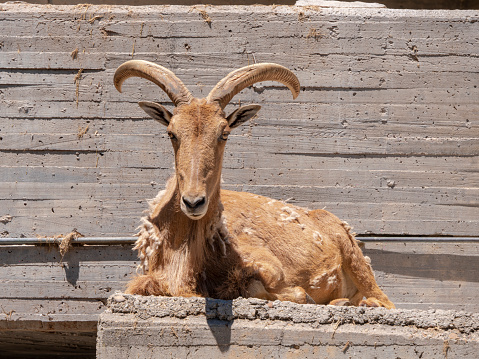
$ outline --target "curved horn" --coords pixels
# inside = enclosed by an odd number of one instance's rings
[[[235,95],[245,88],[261,81],[276,81],[282,83],[290,89],[295,99],[298,95],[300,90],[300,84],[296,76],[288,69],[280,65],[272,63],[262,63],[244,67],[234,71],[229,74],[224,78],[212,89],[207,98],[207,102],[218,102],[221,108],[225,108]]]
[[[153,82],[159,86],[168,96],[176,106],[190,102],[193,97],[181,80],[172,72],[164,67],[151,62],[140,60],[131,60],[124,63],[118,67],[114,75],[114,84],[117,90],[121,92],[122,83],[127,79],[131,77],[141,77]]]

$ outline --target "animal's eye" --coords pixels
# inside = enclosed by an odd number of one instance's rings
[[[227,131],[223,132],[221,136],[220,135],[220,139],[225,141],[227,140],[230,133],[231,132],[225,132]]]
[[[176,136],[170,131],[167,132],[167,133],[170,139],[175,140],[176,140]]]

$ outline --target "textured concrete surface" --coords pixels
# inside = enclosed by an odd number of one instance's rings
[[[50,236],[77,230],[87,236],[131,236],[147,203],[144,199],[154,197],[172,172],[172,151],[164,128],[149,120],[136,104],[139,100],[158,100],[170,107],[165,95],[149,83],[133,80],[125,85],[125,94],[118,94],[111,83],[115,67],[131,58],[155,61],[173,69],[196,95],[203,95],[233,68],[256,62],[279,62],[296,72],[303,87],[299,99],[291,101],[287,89],[260,83],[236,96],[229,110],[240,103],[259,103],[263,106],[259,118],[235,132],[229,141],[224,168],[225,187],[257,193],[314,208],[326,208],[350,223],[360,234],[470,236],[479,234],[478,177],[478,108],[479,62],[477,42],[479,11],[422,11],[280,6],[197,6],[44,6],[12,3],[0,5],[0,199],[0,237]],[[5,354],[5,344],[23,358],[27,347],[36,351],[41,343],[51,351],[72,352],[70,344],[90,345],[97,314],[104,308],[103,300],[127,280],[135,265],[133,256],[118,249],[84,248],[64,258],[65,266],[49,250],[34,248],[2,248],[0,318],[3,329],[0,353]],[[435,247],[433,243],[395,247],[388,243],[379,245],[369,254],[387,293],[408,306],[477,308],[477,249],[465,244],[458,248]],[[66,326],[83,313],[90,328],[84,341],[75,331],[64,340],[53,331],[67,332]],[[12,326],[17,326],[16,342],[11,338]],[[20,330],[29,334],[21,339]]]
[[[276,62],[289,68],[298,76],[303,90],[294,102],[286,87],[266,82],[243,90],[225,110],[229,113],[239,104],[257,103],[263,106],[257,119],[232,131],[225,154],[223,177],[225,188],[255,193],[312,208],[325,208],[352,225],[359,234],[473,236],[479,234],[478,175],[479,141],[478,102],[479,94],[478,11],[422,11],[373,8],[346,8],[287,6],[45,6],[26,4],[0,4],[0,153],[1,157],[0,196],[3,200],[0,212],[0,236],[30,237],[66,234],[75,228],[85,236],[131,236],[147,206],[145,198],[154,198],[173,171],[173,152],[164,128],[147,117],[137,104],[138,100],[160,101],[171,110],[167,97],[156,85],[141,79],[128,79],[120,95],[111,83],[116,66],[132,58],[153,61],[172,69],[196,96],[206,96],[211,88],[231,70],[256,62]]]
[[[107,311],[100,316],[97,344],[97,358],[133,357],[152,358],[161,355],[165,357],[242,357],[316,357],[320,356],[339,357],[363,357],[474,358],[479,348],[479,314],[462,312],[437,310],[424,311],[406,310],[388,310],[381,308],[367,308],[302,305],[286,302],[271,302],[255,299],[241,299],[226,301],[201,298],[177,298],[132,296],[118,293],[109,298]]]
[[[383,6],[394,9],[471,9],[479,9],[479,0],[377,0],[364,0],[361,2],[354,0],[339,1],[319,0],[174,0],[90,0],[90,3],[101,5],[109,4],[114,5],[167,5],[173,3],[177,5],[196,5],[200,4],[211,5],[254,5],[258,4],[269,5],[312,5],[328,7],[374,7]],[[64,5],[71,5],[82,4],[81,0],[27,0],[28,3]]]

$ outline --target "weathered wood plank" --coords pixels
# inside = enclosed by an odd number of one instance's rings
[[[276,53],[266,52],[255,52],[255,57],[264,61],[278,62],[295,70],[299,79],[304,87],[311,86],[325,88],[329,87],[360,88],[397,88],[436,87],[450,88],[447,84],[447,79],[453,79],[455,86],[471,84],[477,75],[474,65],[479,62],[479,57],[456,56],[452,55],[431,57],[422,61],[419,66],[417,61],[412,61],[408,56],[394,56],[390,55],[378,56],[367,54],[353,56],[333,54],[326,54],[316,62],[308,61],[308,56],[299,54],[292,58],[287,58]],[[251,64],[251,55],[239,53],[176,53],[141,52],[134,57],[161,63],[172,69],[190,88],[199,83],[203,86],[213,86],[232,69],[232,63],[235,67]],[[84,78],[91,77],[101,79],[107,83],[111,82],[112,70],[125,61],[125,53],[117,53],[100,52],[90,54],[92,65],[97,57],[105,58],[107,62],[105,72],[94,68],[90,70],[86,61],[77,61],[74,66],[59,68],[52,68],[52,64],[45,67],[38,66],[33,55],[29,55],[35,68],[14,67],[3,69],[0,79],[0,84],[71,84],[74,76],[80,68],[84,69]],[[0,53],[4,60],[4,67],[9,58],[20,56],[16,51]],[[62,52],[47,53],[53,59],[58,56],[64,56]],[[211,62],[215,62],[215,68],[211,67]],[[129,82],[124,85],[128,89]],[[116,96],[125,100],[121,95]],[[15,41],[21,41],[21,37]],[[298,66],[301,71],[296,70]]]
[[[66,33],[82,32],[86,35],[92,29],[103,25],[103,30],[116,36],[158,36],[162,38],[174,35],[181,29],[183,36],[192,37],[203,36],[197,31],[205,31],[204,37],[212,38],[220,30],[235,30],[228,34],[234,39],[236,34],[241,34],[241,30],[254,34],[253,39],[261,38],[261,34],[270,32],[277,35],[282,40],[295,36],[301,29],[311,27],[324,13],[309,13],[308,22],[298,22],[298,13],[294,10],[287,13],[263,13],[257,10],[255,11],[262,21],[261,25],[251,28],[245,18],[227,11],[220,11],[212,8],[207,11],[212,14],[214,21],[209,26],[200,18],[198,11],[190,11],[182,14],[181,11],[175,12],[176,18],[173,22],[144,13],[139,19],[131,18],[125,21],[120,20],[117,12],[115,19],[106,20],[107,16],[92,24],[81,20],[82,14],[77,18],[65,20],[65,13],[55,13],[53,23],[46,23],[40,20],[35,28],[36,33],[50,34],[53,26],[60,28]],[[386,21],[388,25],[384,26],[390,38],[395,38],[397,32],[410,40],[424,41],[425,37],[407,32],[402,25],[406,21],[410,28],[414,28],[419,35],[422,29],[429,34],[428,40],[434,40],[436,36],[441,39],[441,27],[448,31],[457,33],[471,28],[469,21],[459,21],[453,17],[447,23],[442,19],[436,20],[431,28],[426,26],[422,20],[422,16],[410,17],[406,19],[397,16],[389,17],[395,13],[386,11],[379,13],[383,16],[374,16],[376,22]],[[354,33],[365,31],[365,39],[373,39],[378,34],[373,29],[368,31],[368,25],[360,15],[355,16],[349,12],[352,21],[322,21],[318,24],[320,30],[323,30],[321,40],[329,38],[336,40],[347,38],[341,30],[344,26],[348,27],[350,39],[355,39]],[[33,32],[33,29],[20,23],[19,28],[25,31]],[[165,15],[171,17],[171,9],[165,9]],[[227,34],[219,32],[218,37],[223,37]],[[447,27],[454,23],[454,31]],[[382,37],[379,44],[384,45],[385,41]],[[393,42],[389,41],[389,46],[393,48]],[[94,12],[90,11],[89,16],[93,17]],[[234,22],[227,18],[234,16]],[[139,9],[136,13],[141,13],[143,9]],[[216,12],[219,16],[214,19]],[[155,26],[160,27],[156,32]],[[457,46],[452,45],[455,49],[457,52]],[[302,36],[306,38],[307,32]],[[278,21],[282,26],[277,26]],[[401,40],[401,46],[405,46]],[[345,48],[351,49],[351,45]],[[94,10],[102,10],[98,8]]]
[[[401,89],[374,89],[370,91],[354,88],[348,88],[341,90],[335,87],[316,90],[306,90],[301,92],[302,102],[311,104],[311,108],[299,118],[315,118],[319,120],[327,121],[330,114],[336,120],[339,116],[344,120],[365,118],[384,121],[392,117],[387,110],[404,114],[408,105],[412,108],[408,117],[410,122],[424,125],[420,118],[425,115],[425,121],[430,120],[442,110],[447,110],[446,114],[451,113],[453,120],[457,120],[462,111],[467,111],[464,119],[464,126],[467,118],[471,121],[474,117],[467,106],[477,107],[476,99],[479,94],[479,89],[450,90],[446,89],[419,89],[415,90]],[[140,87],[141,92],[156,94],[145,96],[138,93],[138,83],[133,85],[131,91],[125,86],[124,92],[130,94],[132,102],[125,100],[121,101],[118,95],[111,92],[98,92],[96,85],[87,80],[89,89],[78,93],[78,105],[74,81],[56,94],[48,89],[42,94],[41,102],[35,102],[35,98],[31,99],[12,99],[8,101],[3,101],[5,108],[4,117],[11,118],[58,118],[61,113],[67,118],[78,118],[78,112],[83,113],[83,118],[101,119],[130,117],[136,119],[144,119],[145,115],[138,107],[136,103],[140,100],[158,100],[161,95],[157,89],[150,86],[144,89]],[[288,113],[297,108],[295,103],[290,101],[290,93],[282,89],[270,87],[257,87],[245,90],[237,99],[243,103],[248,102],[255,102],[261,104],[271,103],[260,114],[261,118],[286,119],[285,114],[277,115],[282,108],[289,108]],[[344,113],[337,108],[334,114],[331,104],[340,104],[345,106]],[[366,104],[371,104],[370,112],[364,113]],[[330,110],[324,115],[316,111],[323,109]],[[405,121],[407,117],[398,117],[398,121]],[[443,103],[454,102],[447,108]],[[292,119],[298,119],[297,113]],[[34,94],[40,90],[33,89]],[[100,101],[101,97],[108,102]],[[372,91],[376,97],[370,96]],[[71,74],[72,80],[76,74]],[[207,96],[206,91],[202,95]],[[221,78],[215,77],[216,81]],[[49,94],[52,96],[42,97]],[[111,95],[116,98],[112,100]]]
[[[225,158],[225,171],[229,169],[244,169],[243,177],[247,178],[254,175],[249,171],[255,169],[299,170],[308,170],[347,171],[351,170],[366,171],[392,171],[417,173],[438,172],[444,176],[459,173],[477,173],[477,158],[473,156],[452,157],[444,156],[391,156],[341,155],[313,154],[269,153],[260,157],[256,151],[250,151],[246,148],[231,150],[230,145],[234,139],[234,135],[227,146]],[[65,151],[50,152],[46,151],[26,151],[18,150],[2,152],[2,159],[1,166],[6,167],[59,167],[98,168],[113,172],[116,168],[119,174],[122,169],[128,171],[128,168],[168,170],[167,176],[173,173],[174,164],[171,146],[166,139],[159,139],[156,148],[149,151],[124,150],[119,152],[109,151],[97,153],[93,151],[89,152]],[[439,183],[445,179],[435,177],[430,179],[430,183]]]
[[[274,184],[283,186],[292,183],[298,186],[349,187],[360,190],[365,187],[392,187],[399,191],[408,188],[467,188],[474,187],[479,180],[479,173],[470,173],[457,167],[449,168],[449,172],[434,169],[412,170],[391,169],[377,170],[365,168],[351,169],[295,168],[276,168],[269,163],[264,167],[253,167],[255,171],[245,171],[243,163],[236,161],[228,161],[225,165],[223,171],[223,179],[225,184],[251,185],[268,185],[274,179]],[[65,191],[70,189],[71,185],[77,186],[81,184],[83,190],[88,191],[88,183],[100,185],[112,181],[126,185],[137,185],[141,187],[150,184],[162,187],[173,171],[171,161],[164,160],[158,163],[158,167],[132,164],[121,168],[106,166],[107,160],[97,167],[87,167],[95,164],[97,158],[93,157],[87,163],[83,163],[84,167],[48,166],[15,166],[1,167],[0,181],[5,185],[0,190],[0,195],[4,198],[13,198],[18,193],[23,193],[25,198],[43,198],[42,186],[48,182],[51,189]],[[53,199],[65,194],[52,193]],[[278,156],[271,156],[270,160],[275,161]],[[81,196],[81,192],[76,195]]]
[[[0,246],[0,257],[3,264],[0,268],[1,285],[0,302],[7,312],[14,310],[13,315],[19,316],[33,311],[47,316],[74,315],[82,311],[86,315],[96,315],[103,306],[102,302],[113,290],[122,289],[134,273],[136,264],[135,254],[131,249],[131,245],[123,246],[91,246],[73,247],[65,256],[61,265],[59,252],[55,247],[35,246]],[[426,242],[366,242],[365,254],[371,257],[372,263],[378,282],[399,308],[434,309],[452,309],[470,311],[478,311],[476,298],[479,290],[479,283],[477,279],[479,248],[476,243],[430,243]],[[8,314],[2,313],[1,320]]]
[[[364,252],[371,257],[377,280],[390,297],[396,298],[396,306],[411,309],[420,307],[432,297],[437,305],[443,305],[449,309],[456,309],[463,310],[470,305],[475,306],[476,297],[479,292],[477,276],[478,265],[477,256],[477,246],[458,243],[399,243],[367,243]],[[461,297],[463,301],[452,304],[451,298]]]
[[[417,135],[442,136],[449,134],[461,137],[476,137],[479,130],[474,120],[474,111],[479,110],[479,105],[425,104],[416,103],[412,109],[405,105],[389,104],[346,104],[340,107],[329,104],[310,104],[293,103],[288,106],[277,104],[264,104],[258,118],[252,122],[257,126],[278,126],[277,133],[309,129],[315,133],[335,133],[339,132],[351,135],[363,132],[386,137],[388,133],[397,134],[417,133]],[[17,108],[17,115],[0,119],[2,126],[2,133],[6,134],[55,132],[77,134],[79,129],[89,126],[88,134],[92,134],[96,131],[101,134],[130,134],[147,133],[165,134],[164,127],[146,118],[144,112],[140,110],[136,102],[117,104],[124,110],[123,114],[109,112],[110,118],[103,117],[104,112],[78,119],[78,112],[68,112],[64,106],[61,119],[57,113],[54,117],[36,118],[31,112],[34,108]],[[227,112],[233,111],[237,104],[228,107]],[[237,129],[240,133],[251,125]],[[61,101],[54,106],[61,106]],[[73,106],[65,102],[65,106]],[[152,87],[152,92],[158,91]],[[139,95],[137,100],[143,99]],[[446,113],[447,117],[440,116]]]
[[[74,301],[69,298],[59,299],[31,298],[2,298],[0,301],[0,308],[4,308],[4,312],[0,314],[0,321],[5,320],[9,313],[15,313],[19,316],[27,314],[31,314],[48,317],[50,315],[60,315],[64,314],[71,315],[90,315],[92,320],[96,322],[96,316],[103,312],[106,309],[105,300],[86,300],[79,299]]]
[[[250,132],[249,136],[242,136],[240,147],[251,149],[259,145],[268,148],[268,152],[278,153],[317,153],[324,154],[385,155],[392,156],[399,155],[422,156],[426,155],[445,156],[479,156],[479,144],[476,137],[439,137],[433,138],[416,136],[386,137],[373,137],[359,138],[351,133],[350,136],[344,135],[339,130],[337,134],[310,133],[305,137],[298,138],[290,128],[287,134],[258,126],[254,126],[251,130],[243,128],[242,132]],[[43,133],[37,134],[23,133],[14,135],[5,135],[0,143],[0,150],[55,151],[89,151],[96,152],[119,151],[126,146],[142,151],[150,150],[158,146],[158,135],[153,134],[109,135],[96,134],[78,138],[78,134],[47,134]],[[229,150],[234,150],[233,144]],[[276,132],[273,138],[272,131]]]
[[[96,300],[105,299],[116,290],[124,290],[125,284],[134,274],[136,266],[136,254],[131,250],[131,246],[91,246],[72,248],[62,259],[57,247],[52,245],[51,247],[21,246],[0,247],[0,254],[2,261],[0,285],[7,290],[0,292],[0,299],[30,298],[59,300],[63,299],[67,301],[73,299]],[[61,305],[55,314],[75,314],[68,310],[63,311]],[[91,305],[90,310],[98,311]]]
[[[55,7],[2,4],[0,60],[0,149],[1,155],[0,190],[6,212],[0,215],[13,215],[13,221],[0,225],[2,235],[50,234],[54,230],[66,231],[81,226],[87,234],[131,234],[147,198],[153,197],[172,171],[172,154],[164,129],[148,119],[135,103],[141,99],[167,101],[166,97],[148,82],[134,79],[125,82],[123,95],[116,92],[111,83],[114,69],[128,58],[142,58],[168,65],[195,93],[204,96],[214,84],[233,68],[257,61],[278,62],[295,70],[304,88],[298,101],[291,101],[288,90],[271,83],[258,84],[238,95],[233,104],[257,102],[264,106],[259,118],[233,134],[227,148],[224,170],[225,187],[251,191],[281,199],[294,197],[294,203],[311,207],[326,207],[350,222],[362,233],[474,235],[477,231],[477,177],[479,125],[476,120],[479,79],[477,45],[478,12],[430,12],[383,10],[322,9],[318,11],[292,7],[204,7],[213,21],[210,27],[193,7],[118,7],[98,6]],[[88,126],[88,132],[80,139],[78,134]],[[84,69],[78,81],[74,81],[79,69]]]
[[[294,196],[291,190],[278,195],[277,189],[251,192],[269,195],[274,198],[286,200],[292,198],[291,203],[311,208],[324,208],[350,223],[359,234],[382,234],[395,233],[399,235],[409,235],[412,227],[420,235],[447,235],[466,236],[473,232],[477,224],[477,206],[457,205],[438,207],[425,204],[393,203],[383,204],[375,197],[360,203],[351,201],[352,194],[333,202],[324,200],[320,193],[314,193],[308,197]],[[0,232],[2,236],[19,237],[30,235],[51,236],[69,233],[74,227],[85,235],[114,236],[118,235],[130,236],[136,232],[136,228],[140,223],[139,219],[147,206],[146,200],[133,200],[126,198],[115,200],[103,199],[93,202],[82,200],[53,200],[47,199],[40,201],[2,201],[2,205],[9,206],[9,211],[3,214],[13,219],[5,224],[0,224]],[[152,198],[158,191],[138,192],[139,198]]]
[[[16,214],[13,229],[9,230],[10,227],[1,225],[0,232],[2,236],[24,236],[28,235],[53,236],[60,234],[67,234],[75,228],[85,235],[95,235],[107,237],[116,235],[131,236],[138,232],[137,227],[141,224],[139,219],[147,206],[144,200],[143,205],[136,207],[130,205],[126,202],[113,206],[109,206],[99,211],[94,211],[88,216],[76,215],[75,208],[65,210],[70,215],[58,216],[53,219],[48,214],[49,209],[33,218],[29,216]],[[392,219],[385,220],[386,216],[381,216],[381,207],[374,208],[374,203],[358,205],[347,202],[341,204],[354,206],[358,209],[353,213],[343,209],[337,203],[319,202],[309,208],[323,208],[333,212],[341,218],[354,226],[355,231],[361,234],[383,234],[396,233],[400,235],[409,235],[411,227],[416,228],[419,235],[428,236],[432,234],[443,236],[452,233],[458,236],[466,236],[473,232],[477,225],[477,221],[471,220],[462,220],[459,215],[461,211],[449,212],[456,215],[455,219],[440,220],[436,219],[424,221],[407,219],[396,220],[394,214],[387,217]],[[421,213],[429,209],[425,206],[423,211],[416,209],[415,213]],[[128,214],[112,214],[113,211],[120,212],[128,212]],[[52,204],[47,200],[42,206],[46,207]],[[366,219],[364,214],[372,213],[371,217]],[[134,219],[130,213],[136,214]],[[409,207],[405,207],[405,213]],[[432,213],[429,217],[434,217]]]

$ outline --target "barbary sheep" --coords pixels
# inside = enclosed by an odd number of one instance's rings
[[[138,250],[143,272],[129,283],[126,293],[143,295],[198,296],[231,299],[241,296],[306,303],[376,306],[394,309],[394,305],[377,285],[369,261],[364,256],[347,224],[325,210],[309,210],[258,195],[220,189],[223,154],[230,131],[256,115],[261,106],[255,104],[240,107],[226,117],[223,110],[233,97],[246,87],[261,81],[277,81],[288,87],[296,99],[300,90],[299,81],[291,71],[277,64],[263,63],[244,67],[230,73],[219,82],[205,98],[195,98],[173,72],[159,65],[146,61],[132,60],[120,65],[114,76],[115,87],[121,92],[122,82],[131,77],[142,77],[157,84],[169,97],[175,105],[173,113],[157,102],[139,102],[140,107],[151,117],[167,127],[175,155],[175,173],[155,199],[151,200],[148,214],[143,219],[134,249]]]

